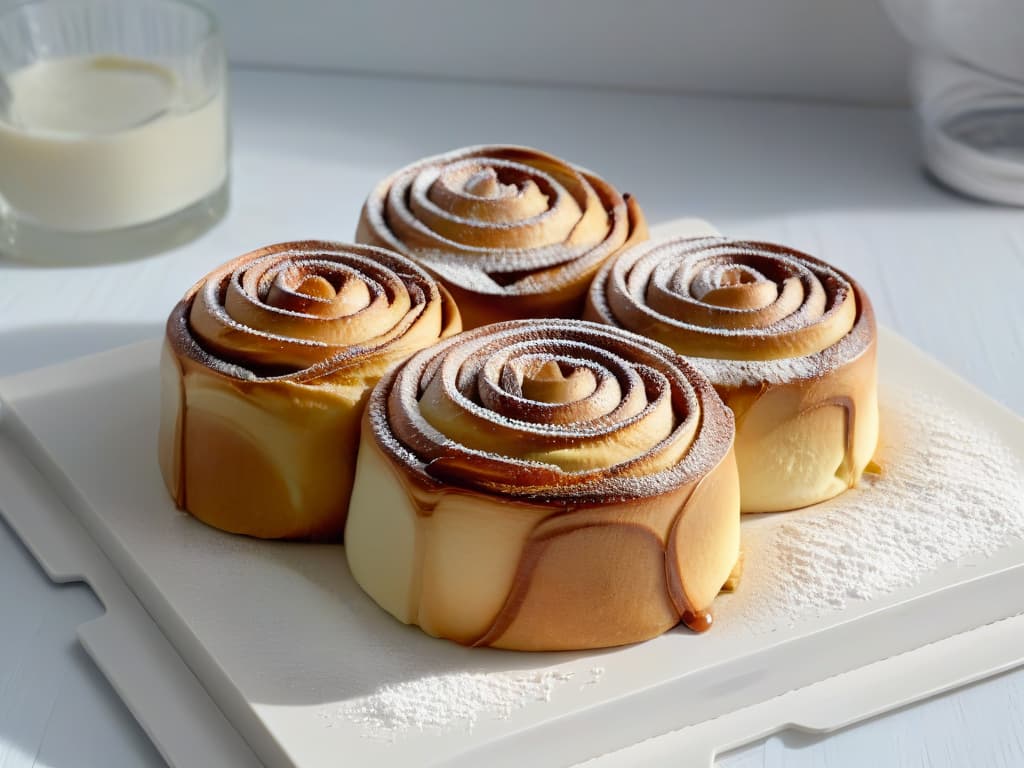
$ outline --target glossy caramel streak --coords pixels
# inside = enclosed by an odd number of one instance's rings
[[[654,499],[636,500],[632,503],[579,509],[539,522],[524,547],[510,595],[490,628],[474,644],[525,649],[595,647],[634,642],[656,636],[687,617],[698,617],[684,623],[696,632],[705,618],[704,630],[710,626],[712,601],[733,571],[739,550],[738,494],[735,458],[730,450],[708,474]]]
[[[473,644],[532,650],[611,646],[656,636],[678,623],[680,617],[668,597],[664,566],[664,540],[643,524],[622,522],[582,525],[530,538],[524,550],[511,594],[491,628]]]
[[[853,466],[854,462],[854,438],[856,426],[856,402],[851,396],[839,395],[818,402],[806,408],[802,413],[807,413],[819,408],[832,406],[843,408],[845,415],[845,449],[842,461],[836,471],[837,477],[844,476],[850,488],[857,484]]]
[[[731,513],[740,507],[738,470],[734,451],[730,450],[715,468],[697,480],[672,524],[666,543],[666,574],[671,598],[680,616],[710,614],[710,605],[734,570],[739,557],[740,531],[738,517]],[[716,558],[709,543],[711,531],[720,549]],[[705,561],[720,564],[708,569]],[[721,570],[721,564],[728,564],[728,571]]]
[[[638,204],[597,176],[538,150],[513,146],[475,146],[420,160],[387,177],[371,191],[363,208],[356,235],[357,241],[393,249],[415,260],[449,287],[462,310],[466,328],[521,317],[578,317],[588,285],[600,266],[612,255],[647,238],[647,226]]]

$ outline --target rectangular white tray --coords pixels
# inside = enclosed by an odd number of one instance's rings
[[[267,766],[406,765],[518,765],[526,754],[536,767],[566,765],[601,756],[602,764],[632,764],[686,748],[688,763],[708,765],[715,752],[790,726],[826,731],[941,689],[1024,663],[1024,635],[1018,615],[1024,613],[1024,543],[926,575],[917,585],[828,616],[765,634],[718,630],[699,636],[680,629],[638,646],[595,653],[527,654],[459,647],[397,623],[366,598],[350,578],[340,546],[263,542],[222,534],[175,510],[163,486],[155,459],[158,407],[157,342],[151,342],[0,381],[0,509],[56,580],[88,580],[109,611],[82,631],[83,642],[173,766],[254,764],[255,758],[227,721]],[[550,698],[467,728],[407,733],[390,742],[367,737],[359,725],[337,715],[344,701],[371,693],[381,685],[448,673],[545,669],[574,673],[574,682],[557,687]],[[881,385],[937,392],[1002,436],[1023,457],[1024,423],[896,336],[883,332],[880,343]],[[605,670],[598,684],[580,685],[598,664]],[[181,659],[164,645],[162,632]],[[893,676],[893,663],[907,674]]]

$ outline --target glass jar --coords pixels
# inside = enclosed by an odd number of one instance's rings
[[[0,11],[0,253],[24,260],[67,264],[142,257],[186,242],[212,226],[226,211],[228,199],[228,119],[224,46],[215,17],[204,8],[187,0],[26,0]]]
[[[918,115],[925,163],[938,179],[963,193],[997,202],[1024,206],[1024,0],[883,0],[890,15],[915,48],[911,77],[912,94]]]

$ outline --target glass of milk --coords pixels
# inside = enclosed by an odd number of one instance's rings
[[[228,126],[224,46],[215,17],[206,9],[187,0],[30,0],[0,9],[0,255],[31,261],[69,264],[137,258],[180,245],[207,230],[226,212],[228,198]]]

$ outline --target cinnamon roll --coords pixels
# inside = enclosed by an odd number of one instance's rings
[[[641,245],[622,253],[600,271],[590,290],[584,317],[630,330],[671,346],[708,377],[736,417],[736,450],[743,512],[768,512],[798,508],[833,497],[856,483],[875,452],[878,434],[875,319],[869,297],[851,277],[820,260],[782,245],[707,237]]]
[[[578,317],[591,279],[605,260],[624,247],[648,238],[645,220],[636,202],[597,176],[538,150],[513,146],[477,146],[414,162],[380,182],[369,196],[361,212],[356,241],[393,249],[411,258],[444,283],[455,296],[467,329],[502,320],[530,317]]]
[[[738,560],[739,500],[733,449],[733,418],[704,377],[668,348],[624,331],[581,321],[553,320],[511,321],[465,332],[418,354],[380,381],[371,395],[364,418],[356,476],[346,531],[346,552],[353,577],[373,599],[402,622],[417,624],[427,633],[466,644],[526,650],[582,649],[619,645],[651,638],[683,621],[697,630],[709,626],[711,605]]]
[[[162,357],[162,397],[159,454],[163,477],[177,505],[208,524],[227,531],[266,538],[332,538],[343,532],[354,470],[360,416],[370,389],[385,372],[409,355],[461,330],[458,311],[448,293],[422,270],[399,255],[378,248],[311,241],[277,244],[251,252],[214,270],[190,290],[169,315]]]

